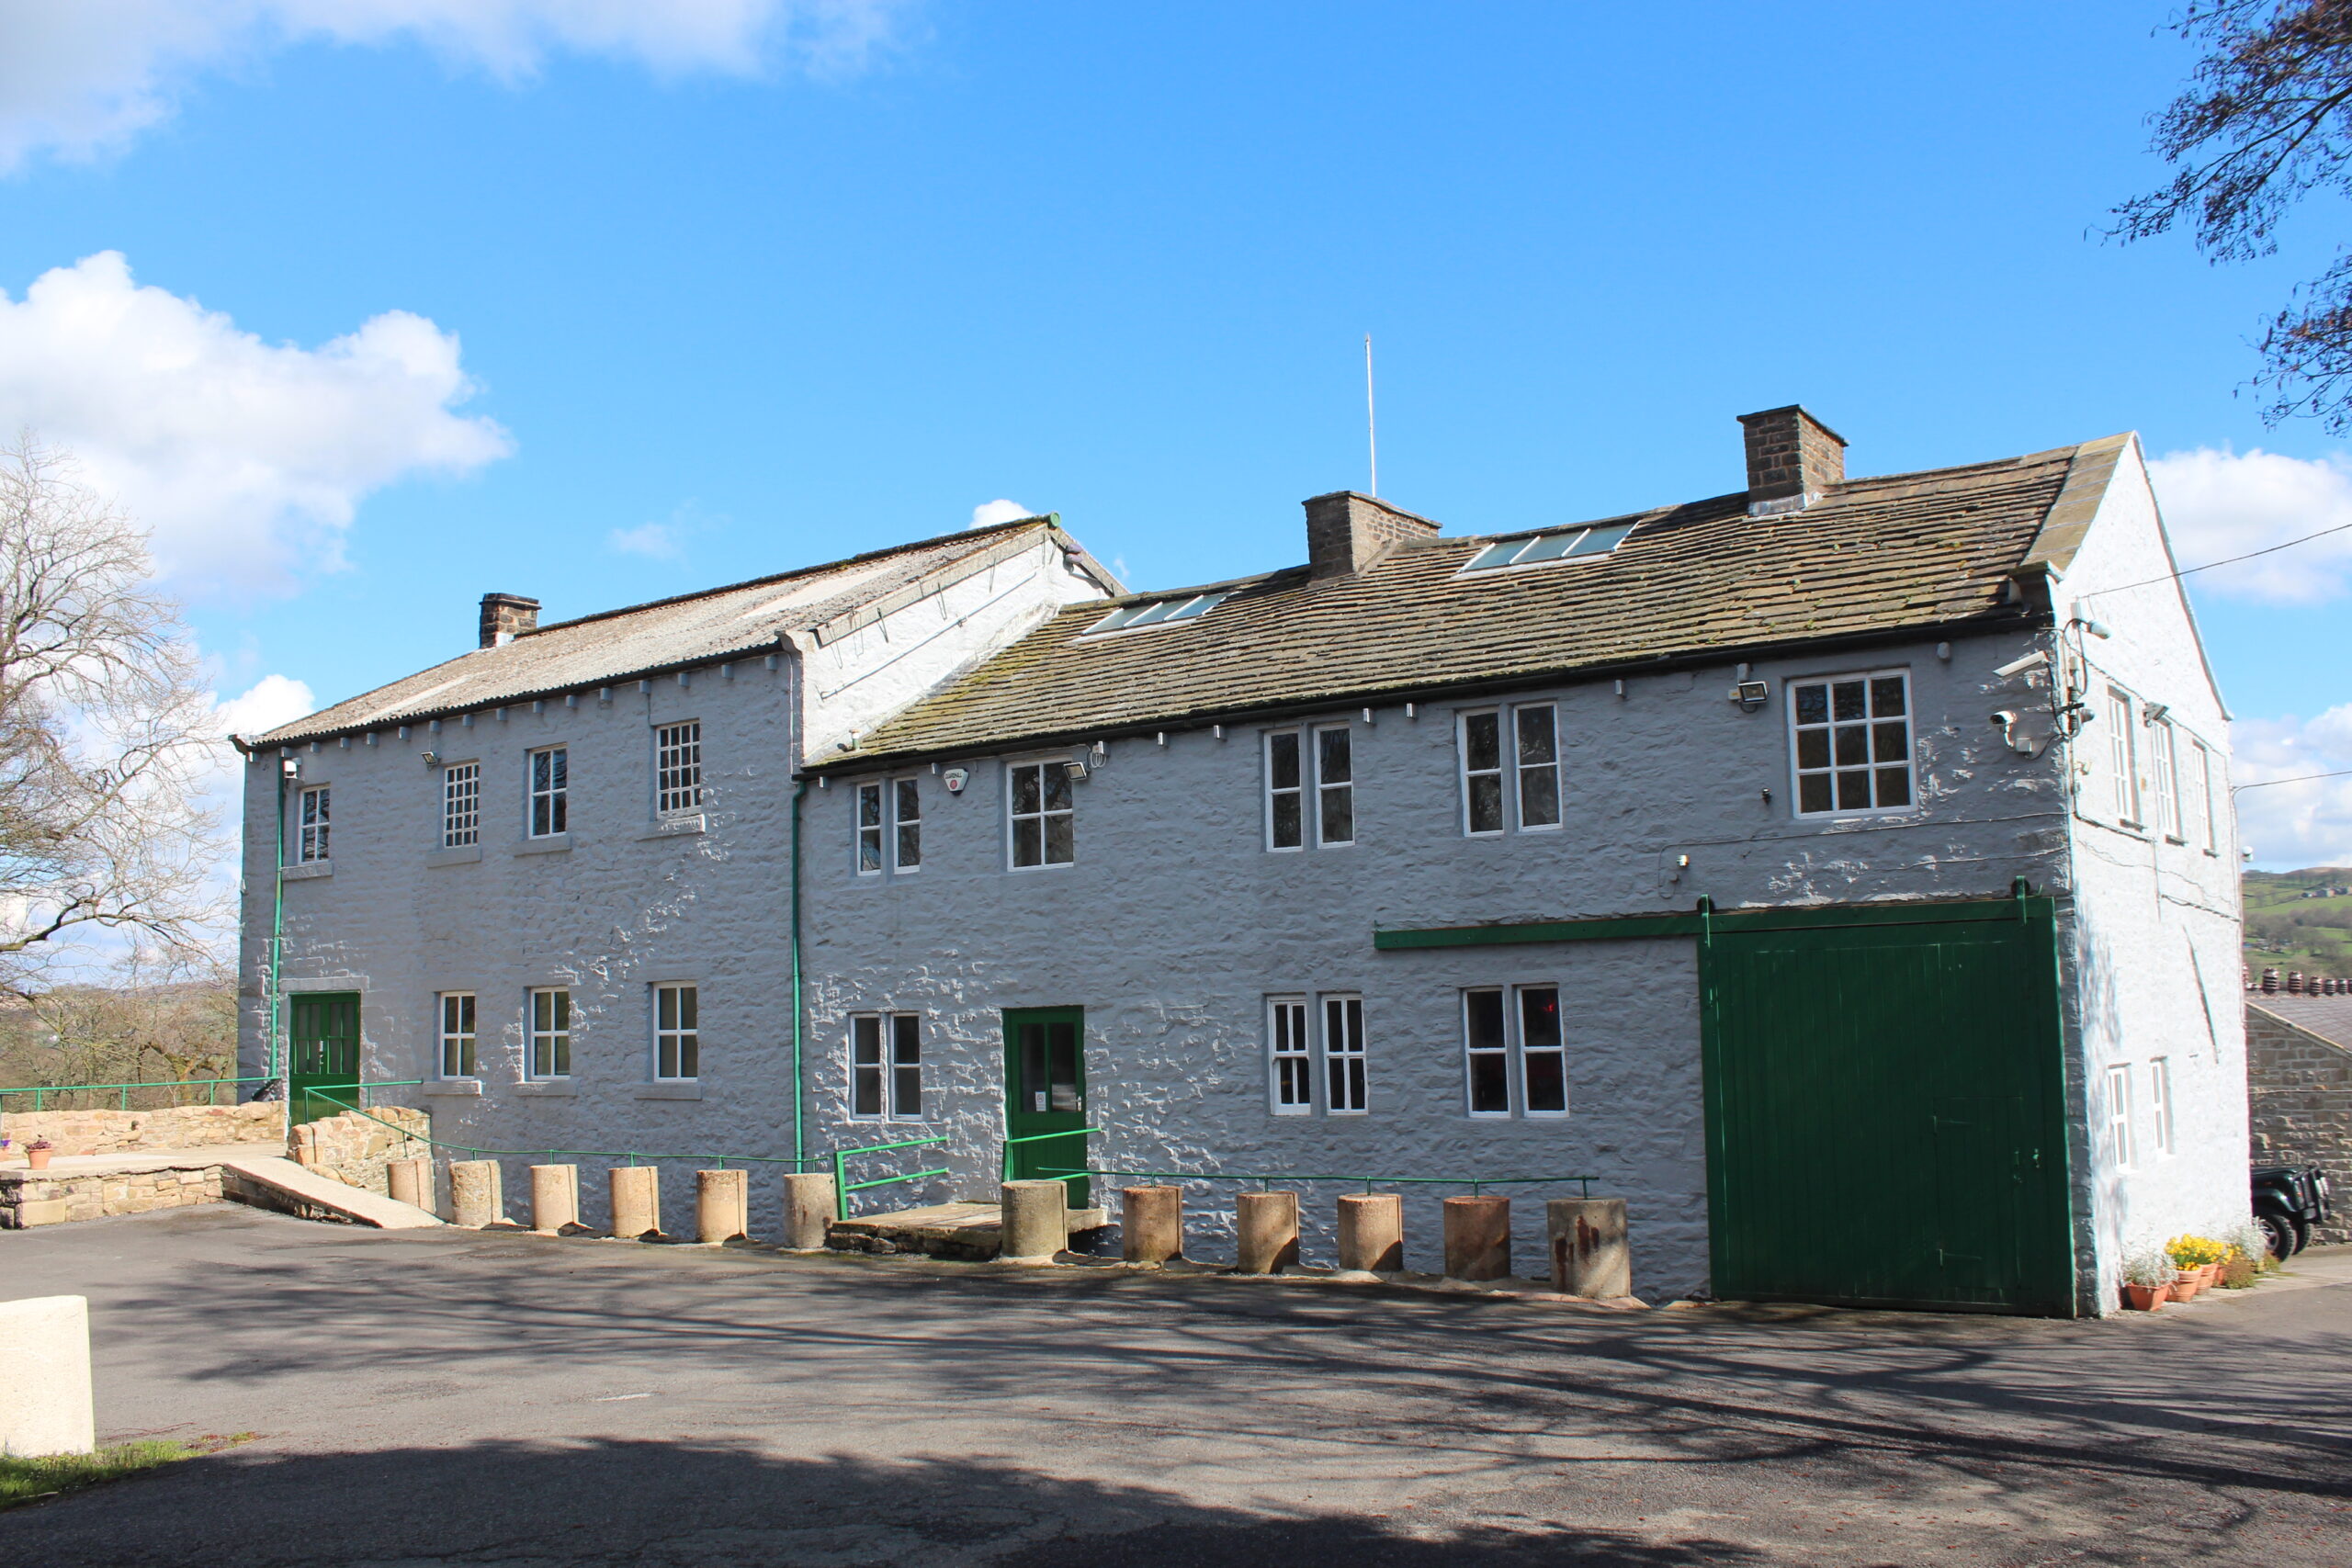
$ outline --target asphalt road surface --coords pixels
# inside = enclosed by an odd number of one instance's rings
[[[747,1568],[750,1564],[1503,1568],[1508,1565],[2217,1563],[2352,1564],[2352,1256],[2312,1253],[2296,1277],[2154,1315],[2087,1323],[1728,1308],[1630,1314],[1372,1288],[774,1255],[463,1232],[370,1232],[217,1206],[0,1235],[7,1296],[81,1292],[91,1298],[102,1438],[258,1433],[238,1448],[0,1516],[0,1563],[53,1568],[198,1564],[357,1568]]]

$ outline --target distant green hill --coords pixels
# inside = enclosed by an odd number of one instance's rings
[[[2248,871],[2244,874],[2246,962],[2257,978],[2266,966],[2352,977],[2352,869],[2320,867],[2281,874]]]

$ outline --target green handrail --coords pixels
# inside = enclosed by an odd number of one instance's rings
[[[128,1099],[131,1090],[156,1089],[191,1089],[204,1086],[208,1090],[206,1104],[216,1104],[219,1086],[274,1082],[275,1078],[261,1076],[185,1080],[161,1080],[146,1082],[0,1088],[0,1100],[9,1095],[32,1094],[35,1098],[34,1111],[41,1111],[44,1095],[100,1091],[119,1092],[120,1109],[129,1110]],[[356,1085],[362,1092],[374,1089],[419,1086],[425,1080],[385,1080],[361,1082]]]
[[[1014,1179],[1011,1149],[1013,1145],[1060,1138],[1104,1134],[1105,1129],[1091,1126],[1081,1128],[1003,1138],[1001,1143],[1001,1165],[1002,1179],[1008,1181]]]
[[[1475,1196],[1486,1186],[1578,1183],[1581,1196],[1589,1198],[1592,1177],[1577,1175],[1502,1178],[1373,1176],[1278,1173],[1194,1172],[1112,1169],[1088,1167],[1080,1168],[1044,1168],[1048,1176],[1132,1177],[1153,1180],[1255,1181],[1265,1190],[1272,1182],[1343,1182],[1362,1185],[1368,1193],[1376,1186],[1443,1185],[1469,1187]]]
[[[605,1151],[557,1148],[505,1149],[466,1145],[426,1135],[420,1136],[395,1122],[389,1122],[324,1090],[311,1089],[305,1091],[432,1146],[481,1156],[527,1158],[561,1156],[629,1161],[707,1160],[722,1169],[730,1159],[738,1164],[775,1163],[794,1166],[817,1162],[811,1158],[685,1152],[673,1154],[636,1151]]]
[[[946,1135],[942,1134],[892,1143],[835,1151],[831,1156],[835,1185],[837,1220],[845,1222],[849,1218],[848,1195],[851,1191],[949,1174],[945,1168],[899,1175],[852,1184],[846,1180],[845,1163],[852,1156],[948,1142]]]

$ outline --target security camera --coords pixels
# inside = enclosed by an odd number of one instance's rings
[[[1995,673],[1999,678],[2007,679],[2035,668],[2045,667],[2051,662],[2047,651],[2038,650],[1996,669]]]
[[[2018,716],[2014,710],[2000,710],[1991,715],[1991,721],[1996,727],[2006,728],[2017,723]]]
[[[2144,705],[2142,714],[2143,723],[2153,725],[2164,722],[2170,712],[2168,705],[2158,702],[2151,702]]]

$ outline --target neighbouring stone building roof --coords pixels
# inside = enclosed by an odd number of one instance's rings
[[[1035,517],[915,542],[791,572],[538,626],[501,646],[474,649],[442,664],[338,704],[243,742],[251,748],[281,745],[550,696],[720,660],[777,651],[787,635],[807,632],[824,643],[888,610],[899,597],[927,592],[1037,547],[1048,536],[1081,554],[1053,519]]]
[[[2311,996],[2279,992],[2276,993],[2251,993],[2245,998],[2249,1008],[2260,1010],[2346,1051],[2352,1051],[2352,994]]]
[[[1409,539],[1363,570],[1317,577],[1303,566],[1220,585],[1229,595],[1196,617],[1140,629],[1088,635],[1114,606],[1180,597],[1163,592],[1076,605],[821,764],[826,769],[1081,739],[1312,705],[1401,701],[1418,692],[1635,670],[1645,663],[1927,628],[2015,624],[2028,612],[2011,578],[2067,565],[2130,438],[2118,436],[1999,461],[1838,482],[1804,510],[1751,517],[1745,491],[1596,522],[1634,528],[1609,555],[1498,571],[1463,570],[1497,536]]]

